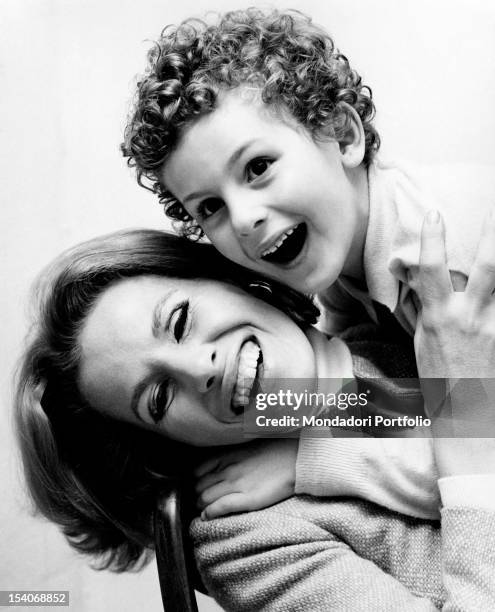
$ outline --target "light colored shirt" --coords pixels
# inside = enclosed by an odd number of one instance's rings
[[[415,329],[417,314],[417,300],[408,277],[408,271],[415,279],[418,268],[421,230],[426,211],[436,209],[442,213],[446,229],[447,261],[455,283],[462,286],[468,274],[476,253],[483,223],[495,203],[495,172],[487,166],[461,164],[457,165],[425,167],[383,161],[377,157],[370,166],[368,172],[369,198],[369,217],[364,249],[363,262],[367,291],[360,289],[348,278],[342,277],[318,297],[325,311],[324,331],[335,334],[356,322],[357,306],[362,304],[372,319],[376,320],[372,299],[387,306],[411,336]]]

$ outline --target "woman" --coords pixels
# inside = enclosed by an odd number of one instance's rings
[[[170,471],[178,474],[180,444],[166,443],[151,433],[163,420],[166,436],[194,444],[223,444],[243,440],[239,417],[244,405],[237,375],[225,399],[221,389],[199,424],[193,401],[217,387],[215,364],[225,357],[223,347],[236,343],[240,362],[263,358],[263,368],[277,367],[275,356],[287,339],[298,346],[298,357],[309,378],[314,376],[315,341],[279,313],[257,300],[253,324],[253,304],[243,308],[246,295],[223,284],[193,279],[235,280],[236,286],[248,289],[252,283],[259,292],[259,285],[251,275],[224,261],[207,246],[194,245],[153,231],[110,236],[76,248],[62,261],[62,267],[48,275],[48,294],[42,297],[42,325],[28,353],[21,376],[17,417],[29,483],[41,510],[61,525],[72,544],[88,553],[107,553],[106,564],[122,570],[143,561],[151,541],[148,516],[170,460]],[[187,385],[191,356],[184,351],[172,381],[140,370],[142,355],[149,355],[149,335],[143,340],[144,327],[133,323],[141,319],[140,313],[146,315],[146,329],[156,341],[165,333],[177,359],[177,347],[189,333],[195,338],[202,329],[218,335],[217,349],[203,343],[202,371],[190,379],[198,388]],[[190,292],[211,297],[230,303],[229,321],[214,321],[219,328],[191,319],[196,305],[189,298]],[[277,287],[266,295],[301,325],[314,319],[315,309],[300,295]],[[131,328],[131,344],[121,344],[121,338],[111,336],[124,326]],[[159,353],[170,369],[174,367],[171,358]],[[184,280],[162,278],[165,271]],[[35,394],[41,395],[42,410],[37,406]],[[108,362],[108,349],[113,342],[115,346]]]

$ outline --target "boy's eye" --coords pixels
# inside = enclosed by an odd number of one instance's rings
[[[271,159],[263,157],[255,158],[248,163],[246,167],[246,176],[249,183],[254,180],[258,177],[262,175],[266,172],[273,162]]]
[[[169,324],[169,328],[171,329],[176,340],[178,342],[182,339],[187,324],[189,307],[189,303],[190,302],[186,301],[177,306],[177,307],[173,312],[170,317]]]
[[[171,386],[170,381],[166,380],[157,386],[153,394],[149,407],[149,413],[154,423],[157,424],[162,420],[170,404],[171,398]]]
[[[213,215],[217,212],[224,206],[224,202],[218,198],[207,198],[201,202],[197,209],[197,213],[200,219],[200,220],[204,220]]]

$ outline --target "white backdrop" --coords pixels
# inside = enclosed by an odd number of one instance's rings
[[[70,589],[72,611],[108,612],[162,609],[153,565],[140,575],[117,576],[88,569],[86,560],[76,558],[53,527],[31,516],[22,487],[11,427],[11,375],[24,335],[27,290],[36,272],[64,247],[96,234],[127,226],[163,227],[166,223],[153,195],[137,187],[118,150],[135,75],[143,69],[145,52],[164,25],[206,10],[247,6],[237,1],[180,0],[2,0],[0,7],[0,148],[1,306],[2,342],[0,357],[1,408],[0,419],[0,589]],[[490,0],[328,0],[271,4],[299,8],[311,14],[333,34],[338,45],[373,88],[384,152],[430,164],[441,162],[495,162],[492,140],[495,130],[495,7]],[[202,611],[218,609],[205,599]]]

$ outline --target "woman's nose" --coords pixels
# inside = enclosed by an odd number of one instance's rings
[[[213,387],[221,378],[218,366],[216,349],[210,345],[198,346],[179,347],[183,350],[179,351],[174,366],[177,378],[183,379],[184,384],[192,386],[199,393],[205,393]]]

